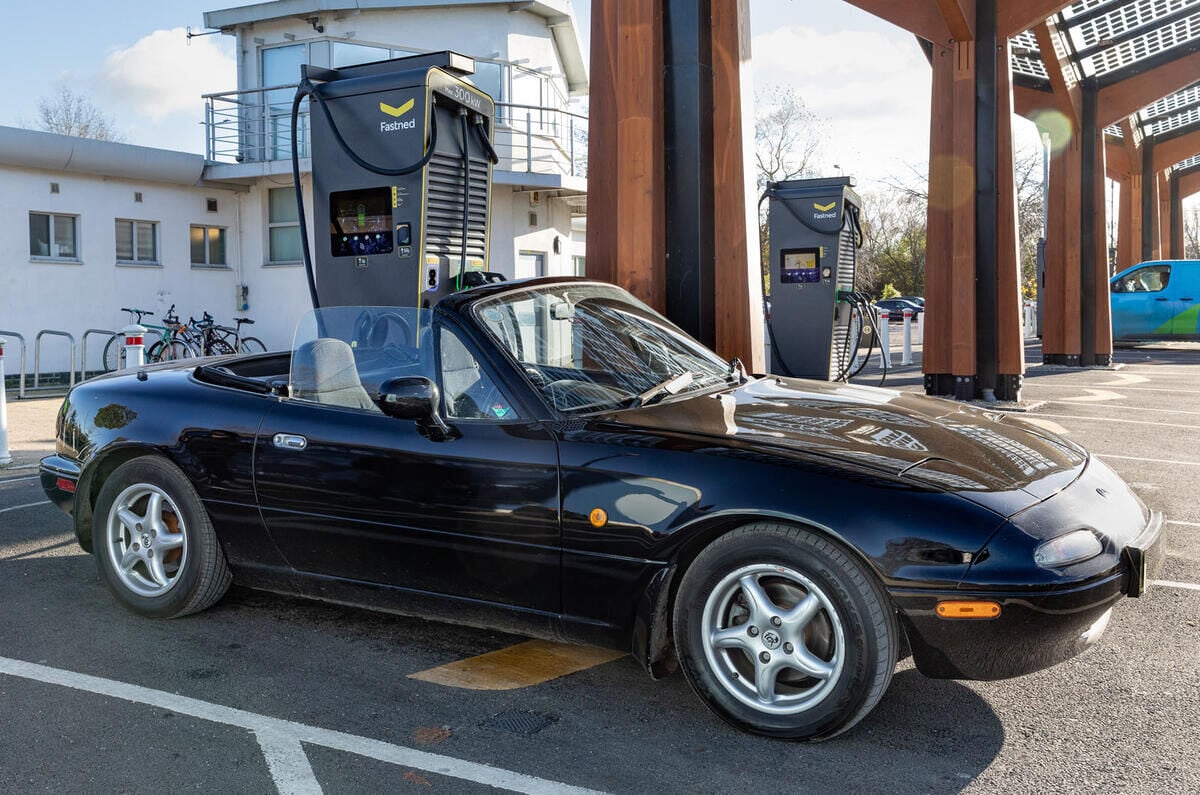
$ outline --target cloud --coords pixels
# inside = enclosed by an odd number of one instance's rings
[[[158,30],[144,37],[128,48],[116,50],[108,55],[102,69],[103,80],[136,112],[156,122],[173,113],[184,111],[197,112],[201,105],[201,94],[236,88],[236,63],[233,56],[218,40],[208,37],[193,39],[189,44],[183,27],[167,30]]]
[[[911,177],[910,164],[919,166],[928,159],[928,143],[931,70],[915,40],[911,36],[890,37],[878,32],[862,31],[819,32],[805,26],[784,26],[753,37],[752,43],[755,88],[792,87],[814,114],[826,121],[823,153],[828,166],[838,163],[844,172],[866,180]]]

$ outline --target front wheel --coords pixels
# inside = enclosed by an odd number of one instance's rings
[[[258,338],[250,336],[240,338],[238,348],[241,353],[262,353],[267,351],[266,345]]]
[[[110,337],[103,350],[102,359],[104,372],[111,372],[124,367],[125,353],[125,349],[119,336],[114,336]]]
[[[121,603],[134,612],[154,618],[175,618],[208,608],[224,594],[232,579],[206,510],[185,474],[169,461],[153,455],[130,460],[116,468],[102,486],[96,502],[93,547],[101,577]]]
[[[712,543],[698,556],[681,581],[674,612],[675,645],[687,680],[708,707],[725,720],[745,730],[769,736],[813,740],[829,738],[852,727],[876,705],[889,684],[897,657],[898,628],[893,608],[873,575],[841,546],[816,533],[785,525],[757,524],[738,529]]]

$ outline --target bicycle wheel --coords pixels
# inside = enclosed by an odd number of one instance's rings
[[[267,348],[262,341],[255,337],[249,336],[241,338],[239,346],[241,353],[259,353],[266,352]]]
[[[183,342],[177,339],[169,341],[159,341],[152,346],[147,356],[149,362],[161,362],[172,361],[196,356],[196,352]]]
[[[205,354],[207,356],[218,356],[232,354],[236,352],[232,346],[224,340],[218,339],[211,339],[208,344]]]
[[[103,350],[102,358],[103,368],[103,372],[110,372],[124,367],[125,351],[123,346],[120,341],[118,336],[110,337]]]

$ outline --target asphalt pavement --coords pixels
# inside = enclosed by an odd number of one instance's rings
[[[507,689],[471,689],[426,675],[497,651],[521,664],[524,638],[234,588],[213,610],[167,623],[141,619],[121,609],[98,580],[93,559],[75,545],[68,518],[46,503],[31,466],[51,449],[57,400],[9,401],[10,443],[17,466],[0,472],[0,792],[470,792],[499,789],[558,793],[577,788],[614,792],[915,792],[1026,793],[1068,792],[1195,793],[1200,784],[1200,487],[1200,345],[1169,344],[1119,350],[1114,369],[1042,368],[1039,349],[1031,346],[1023,405],[1005,406],[1078,440],[1117,470],[1152,508],[1165,512],[1170,557],[1146,596],[1119,604],[1104,638],[1093,651],[1052,669],[1012,680],[984,683],[928,680],[903,662],[878,708],[848,734],[820,745],[775,741],[738,733],[709,714],[679,675],[655,683],[627,656]],[[920,365],[891,372],[890,388],[920,390]],[[879,377],[867,370],[856,381],[871,384]]]

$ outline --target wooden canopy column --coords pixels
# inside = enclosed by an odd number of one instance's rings
[[[1116,270],[1122,270],[1141,261],[1143,189],[1141,138],[1140,129],[1132,124],[1128,118],[1121,121],[1122,134],[1119,150],[1115,146],[1110,152],[1109,163],[1117,158],[1112,156],[1120,152],[1123,167],[1109,176],[1119,182],[1119,195]]]
[[[1184,222],[1179,175],[1173,171],[1168,180],[1169,188],[1169,238],[1168,257],[1174,259],[1180,259],[1184,257]]]
[[[738,356],[756,373],[764,370],[761,317],[761,277],[751,263],[748,231],[751,218],[746,190],[741,75],[749,59],[748,0],[594,0],[592,14],[589,179],[588,274],[621,285],[727,357]]]

